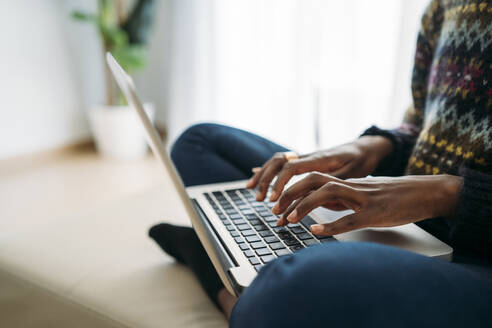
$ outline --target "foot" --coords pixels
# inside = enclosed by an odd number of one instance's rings
[[[172,225],[163,223],[152,227],[149,231],[149,236],[156,241],[159,246],[167,253],[173,257],[179,262],[189,267],[194,273],[198,279],[202,287],[213,302],[220,308],[218,301],[218,293],[224,287],[215,269],[195,232],[192,228]]]

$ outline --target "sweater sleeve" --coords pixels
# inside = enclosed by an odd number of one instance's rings
[[[463,178],[463,186],[461,191],[460,200],[455,217],[448,221],[451,225],[449,240],[453,246],[492,259],[492,175],[477,171],[470,168],[462,168],[459,173]]]
[[[410,126],[404,123],[399,128],[388,130],[381,129],[375,126],[372,126],[364,132],[361,136],[382,136],[387,138],[393,143],[393,152],[383,160],[372,174],[375,176],[399,176],[403,174],[414,146],[418,136],[418,131],[415,130]]]

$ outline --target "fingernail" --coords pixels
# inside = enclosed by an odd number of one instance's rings
[[[311,225],[311,227],[310,227],[312,232],[316,234],[319,234],[323,232],[323,226],[319,224],[314,224],[316,225]]]
[[[262,193],[258,193],[256,196],[256,201],[262,201],[264,197]]]
[[[277,194],[277,192],[276,191],[272,191],[270,198],[270,201],[272,201],[276,200]]]
[[[294,221],[297,217],[297,211],[295,208],[289,215],[287,218],[288,221],[292,223],[294,223]]]
[[[278,226],[282,226],[283,222],[283,221],[281,218],[277,220],[276,225]]]
[[[277,203],[279,202],[275,203],[272,209],[272,211],[274,214],[278,214],[279,208],[279,203]]]
[[[247,183],[247,188],[250,188],[253,182],[253,179],[249,179]]]

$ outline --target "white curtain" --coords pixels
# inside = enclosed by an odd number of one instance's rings
[[[167,65],[162,74],[156,74],[152,84],[163,86],[150,94],[166,112],[162,118],[168,127],[172,141],[186,126],[196,122],[213,121],[247,129],[303,152],[340,143],[355,137],[365,128],[372,124],[391,126],[399,122],[403,112],[410,103],[410,76],[414,48],[420,17],[428,0],[342,0],[173,0],[164,6],[170,20],[163,28],[158,29],[153,41],[167,39],[165,46],[154,47],[151,62],[166,60]]]

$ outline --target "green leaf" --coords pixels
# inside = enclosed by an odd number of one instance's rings
[[[109,28],[102,26],[100,26],[101,33],[104,40],[110,50],[113,50],[117,48],[121,48],[127,46],[128,44],[128,37],[126,33],[119,28],[117,27],[113,27]]]
[[[82,12],[83,11],[74,10],[71,14],[72,18],[76,19],[74,20],[85,21],[95,21],[97,20],[97,16],[95,16],[95,15]]]
[[[146,52],[144,47],[137,45],[130,45],[115,49],[112,53],[115,58],[122,67],[129,73],[134,72],[141,69],[145,66],[146,62]]]

